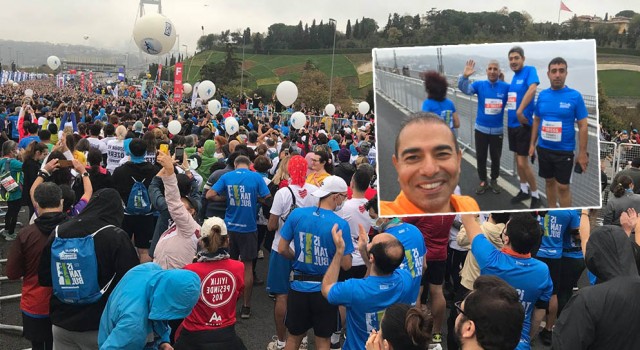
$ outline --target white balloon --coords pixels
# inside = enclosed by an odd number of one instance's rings
[[[56,56],[49,56],[47,59],[47,64],[52,70],[56,70],[60,65],[60,59]]]
[[[197,88],[197,92],[199,97],[206,101],[210,99],[214,96],[216,89],[215,84],[209,80],[206,80],[201,82]]]
[[[298,96],[298,88],[293,82],[289,81],[283,81],[277,86],[276,91],[276,95],[281,104],[285,106],[289,106],[294,103]]]
[[[296,129],[300,129],[304,127],[306,123],[306,117],[303,112],[297,111],[292,114],[290,121],[291,126]]]
[[[192,85],[188,83],[184,83],[183,86],[183,92],[186,94],[188,94],[192,92]]]
[[[212,100],[208,102],[208,109],[211,114],[215,116],[216,115],[220,112],[221,108],[221,103],[217,100]]]
[[[176,39],[176,31],[172,22],[166,17],[157,13],[150,13],[137,20],[134,27],[133,32],[134,41],[139,48],[146,53],[152,55],[161,55],[169,52],[174,46]]]
[[[332,104],[327,104],[325,108],[325,111],[327,115],[331,116],[335,113],[336,109],[334,105]]]
[[[18,87],[20,85],[16,82],[13,82],[12,86],[14,87]]]
[[[8,80],[8,84],[11,85],[15,82],[12,80]]]
[[[369,104],[365,101],[361,101],[358,106],[358,110],[360,113],[364,115],[365,114],[368,112],[369,112],[370,108]]]
[[[182,127],[179,121],[175,120],[171,121],[170,121],[168,125],[168,130],[171,134],[176,135],[180,132]]]
[[[237,120],[233,117],[227,117],[224,122],[226,132],[230,135],[232,135],[236,134],[239,130],[239,125]]]
[[[26,97],[32,97],[34,93],[32,89],[26,89],[24,93]]]

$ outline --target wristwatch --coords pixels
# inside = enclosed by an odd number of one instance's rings
[[[87,172],[85,172],[80,175],[84,177],[88,177],[91,175]]]

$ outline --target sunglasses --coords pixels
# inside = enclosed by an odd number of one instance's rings
[[[459,313],[464,315],[467,316],[463,309],[462,310],[461,305],[463,301],[458,301],[454,303],[454,305],[458,312]]]

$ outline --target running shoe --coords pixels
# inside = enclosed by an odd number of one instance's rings
[[[485,193],[489,188],[489,186],[486,181],[482,181],[478,187],[477,188],[475,192],[476,194],[481,195]]]
[[[511,204],[516,204],[530,198],[531,197],[530,193],[524,193],[521,189],[516,196],[511,199]]]
[[[491,189],[494,194],[498,194],[502,192],[502,189],[498,183],[498,180],[496,179],[492,179],[490,183],[490,185]]]
[[[247,306],[242,306],[241,311],[241,315],[239,316],[243,319],[249,319],[251,316],[251,308]]]

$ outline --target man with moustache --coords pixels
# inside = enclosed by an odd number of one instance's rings
[[[454,135],[449,126],[436,115],[431,113],[417,113],[412,115],[403,124],[395,142],[395,151],[392,160],[397,173],[401,191],[394,201],[380,201],[380,216],[397,216],[411,214],[460,212],[476,212],[480,211],[478,204],[473,198],[453,194],[459,180],[462,155]]]
[[[551,87],[541,92],[535,108],[529,155],[533,156],[537,150],[539,162],[539,176],[545,179],[548,206],[555,209],[558,203],[561,208],[571,207],[571,199],[570,183],[574,166],[575,134],[575,124],[577,120],[579,141],[576,170],[582,172],[586,171],[588,160],[587,148],[588,140],[588,113],[582,95],[576,90],[570,88],[565,85],[568,72],[567,62],[561,57],[556,57],[550,61],[547,73]]]

